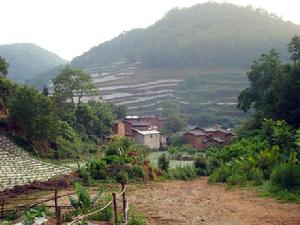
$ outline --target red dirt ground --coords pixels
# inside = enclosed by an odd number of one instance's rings
[[[193,181],[185,182],[178,181],[162,183],[152,183],[146,188],[129,193],[129,203],[144,214],[147,220],[149,225],[177,225],[181,224],[198,225],[290,225],[300,225],[300,204],[284,203],[280,203],[273,199],[260,198],[255,196],[255,194],[244,190],[228,190],[224,187],[219,185],[209,185],[206,178],[200,178]]]

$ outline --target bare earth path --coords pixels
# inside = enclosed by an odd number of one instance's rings
[[[284,203],[279,203],[275,200],[256,197],[254,193],[247,191],[226,190],[224,187],[216,185],[207,185],[207,178],[201,178],[188,182],[181,182],[151,183],[148,188],[139,190],[129,193],[129,203],[142,212],[146,216],[149,225],[173,225],[177,224],[202,225],[295,225],[300,225],[300,204]]]

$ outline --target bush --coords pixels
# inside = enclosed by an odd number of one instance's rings
[[[205,159],[202,157],[197,157],[194,162],[194,165],[197,171],[197,174],[200,176],[205,176],[208,174],[207,167],[208,169],[208,165],[206,159]]]
[[[273,170],[271,177],[271,183],[276,187],[281,190],[287,189],[290,190],[296,189],[300,188],[300,165],[298,165],[287,163],[288,164],[283,164]]]
[[[19,212],[18,211],[14,209],[15,210],[13,210],[9,212],[5,215],[5,220],[12,221],[13,221],[19,218],[20,216]]]
[[[239,174],[240,173],[235,173],[233,174],[227,178],[227,183],[230,185],[240,185],[240,186],[244,185],[244,184],[246,181],[247,180],[245,175]]]
[[[146,223],[146,221],[143,215],[137,212],[134,212],[130,214],[129,217],[128,225],[145,225]]]
[[[169,167],[170,161],[167,157],[167,156],[165,153],[161,155],[158,160],[158,165],[161,170],[166,171],[167,171]]]
[[[113,217],[112,206],[110,206],[104,209],[104,210],[97,213],[93,215],[88,217],[88,220],[95,221],[111,221]]]
[[[83,168],[79,168],[78,171],[80,177],[83,178],[83,183],[85,186],[89,186],[91,184],[92,180],[91,175],[90,177],[90,173],[86,168],[82,167]]]
[[[196,173],[195,168],[190,166],[186,166],[182,167],[178,167],[170,169],[165,175],[167,179],[184,180],[190,180],[196,177],[197,176]]]
[[[209,181],[212,182],[223,182],[223,183],[227,181],[228,177],[230,177],[232,175],[232,171],[231,167],[230,167],[227,165],[222,165],[221,167],[214,171],[212,175],[209,177]]]
[[[107,173],[107,169],[106,162],[103,160],[92,160],[90,163],[89,168],[91,176],[95,179],[106,179],[108,175]]]
[[[212,174],[216,169],[220,167],[221,163],[219,162],[220,161],[214,158],[210,158],[208,161],[208,167],[207,171],[208,169],[208,174]]]
[[[118,172],[116,176],[116,181],[119,183],[128,183],[128,173],[126,171],[122,170],[123,171]]]
[[[129,172],[129,177],[133,179],[137,178],[144,179],[146,177],[146,173],[143,167],[141,166],[134,166]]]

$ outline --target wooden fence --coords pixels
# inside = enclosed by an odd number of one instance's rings
[[[58,205],[58,199],[68,196],[70,196],[87,189],[88,188],[84,188],[78,191],[75,191],[67,194],[61,195],[58,194],[58,190],[56,187],[54,190],[54,196],[50,198],[45,199],[37,198],[18,198],[18,200],[33,201],[29,204],[19,205],[9,208],[5,208],[5,205],[13,204],[15,202],[9,200],[9,198],[2,197],[1,200],[0,218],[4,218],[7,214],[15,210],[19,211],[26,211],[30,209],[45,203],[49,202],[54,201],[54,205],[45,205],[45,207],[50,208],[55,208],[55,212],[56,222],[57,225],[62,225],[62,213],[61,215],[62,208],[74,208],[70,205]],[[112,192],[112,200],[108,202],[100,209],[95,210],[90,212],[86,214],[79,215],[71,219],[73,220],[67,224],[70,225],[74,223],[87,218],[102,211],[108,207],[108,206],[113,205],[114,224],[119,224],[118,217],[118,196],[122,197],[122,223],[127,225],[128,219],[128,201],[126,197],[126,186],[123,182],[122,189],[120,193]]]

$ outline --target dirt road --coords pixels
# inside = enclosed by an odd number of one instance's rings
[[[129,200],[132,205],[139,210],[146,216],[149,225],[176,225],[180,224],[199,225],[292,225],[300,225],[300,204],[280,203],[273,199],[268,199],[256,197],[254,193],[247,191],[226,190],[224,187],[216,185],[208,185],[206,178],[200,178],[193,181],[187,182],[182,182],[152,183],[145,189],[140,189],[129,194]]]

